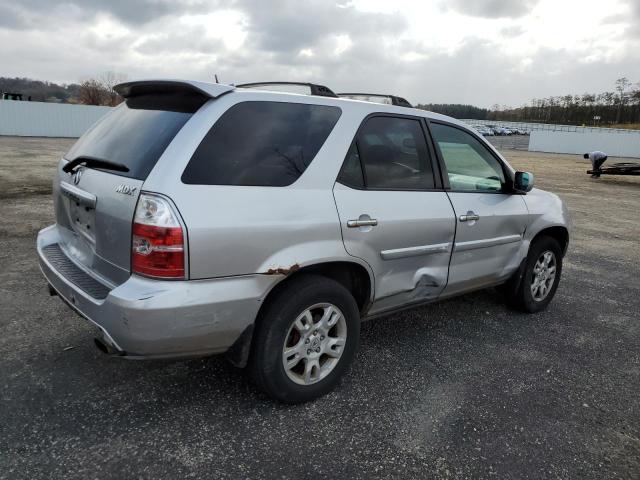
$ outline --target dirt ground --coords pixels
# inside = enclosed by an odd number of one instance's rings
[[[573,230],[571,237],[571,251],[575,253],[588,254],[613,259],[620,258],[636,264],[640,269],[640,223],[635,220],[640,204],[640,176],[602,176],[598,179],[593,179],[585,172],[592,167],[589,162],[578,155],[566,155],[507,150],[501,151],[515,169],[534,172],[536,186],[557,193],[567,204],[572,216]],[[625,158],[610,157],[604,165],[633,160]]]
[[[52,222],[51,179],[57,160],[73,140],[0,137],[0,265],[0,478],[300,478],[640,478],[640,177],[605,177],[595,180],[585,174],[589,164],[579,156],[542,154],[504,149],[503,153],[515,168],[534,172],[537,186],[558,193],[569,206],[574,224],[560,288],[547,311],[531,316],[507,310],[496,290],[483,291],[365,323],[355,363],[336,391],[317,401],[296,407],[275,404],[257,391],[221,357],[175,362],[129,362],[104,356],[92,344],[93,331],[55,297],[48,296],[35,258],[36,231]]]

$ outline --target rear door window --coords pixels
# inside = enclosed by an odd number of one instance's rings
[[[365,186],[363,174],[360,157],[356,142],[353,142],[348,152],[342,168],[337,180],[339,182],[347,186],[358,189],[363,189]]]
[[[65,158],[70,161],[80,157],[90,157],[122,164],[129,168],[129,172],[111,172],[123,176],[141,180],[145,180],[166,148],[180,130],[202,103],[202,101],[186,103],[181,100],[176,103],[170,96],[155,95],[148,98],[136,97],[127,100],[103,117],[72,146]]]
[[[381,116],[368,119],[359,132],[357,138],[357,144],[360,161],[364,168],[364,180],[368,189],[408,190],[422,190],[435,188],[431,160],[423,130],[419,120],[407,118]]]
[[[287,187],[297,180],[310,164],[328,137],[340,116],[341,111],[338,107],[295,103],[250,101],[234,105],[222,115],[202,140],[182,175],[182,182],[189,184]]]

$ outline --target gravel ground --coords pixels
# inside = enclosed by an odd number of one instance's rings
[[[592,180],[585,174],[588,164],[577,156],[539,154],[508,150],[504,152],[515,167],[534,171],[539,186],[559,193],[570,206],[575,226],[559,292],[547,311],[531,317],[507,310],[493,289],[363,324],[360,350],[353,367],[336,391],[313,403],[291,407],[273,403],[245,381],[240,373],[219,357],[177,362],[134,362],[108,358],[92,345],[92,330],[56,298],[47,296],[33,247],[37,230],[53,222],[49,181],[59,154],[69,147],[70,140],[0,138],[0,178],[3,183],[0,232],[0,434],[0,479],[92,478],[581,478],[640,478],[640,286],[638,262],[640,255],[640,178],[611,177]]]

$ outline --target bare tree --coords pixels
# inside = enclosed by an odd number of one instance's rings
[[[109,106],[115,106],[122,102],[122,97],[113,89],[116,85],[127,80],[127,76],[126,75],[111,71],[106,71],[98,77],[98,80],[102,86],[106,96],[106,100],[105,104]]]
[[[616,117],[616,123],[619,123],[623,106],[626,102],[626,95],[627,91],[631,84],[627,77],[623,77],[616,80],[616,90],[618,93],[617,99],[618,107]]]
[[[89,79],[80,83],[80,86],[78,96],[79,103],[87,105],[103,105],[106,100],[106,93],[103,88],[101,83],[95,79]]]
[[[79,94],[79,103],[90,105],[97,105],[116,106],[123,100],[113,88],[118,84],[126,80],[126,76],[115,72],[107,71],[95,78],[90,78],[80,83]]]
[[[635,88],[630,94],[630,100],[635,104],[640,104],[640,83],[638,83]]]

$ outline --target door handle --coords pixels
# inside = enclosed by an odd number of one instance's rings
[[[347,227],[352,228],[371,226],[375,226],[379,225],[377,219],[361,219],[363,220],[357,219],[359,220],[348,220],[347,223]]]
[[[480,216],[472,212],[467,212],[467,214],[459,216],[459,222],[475,221],[479,220]]]

